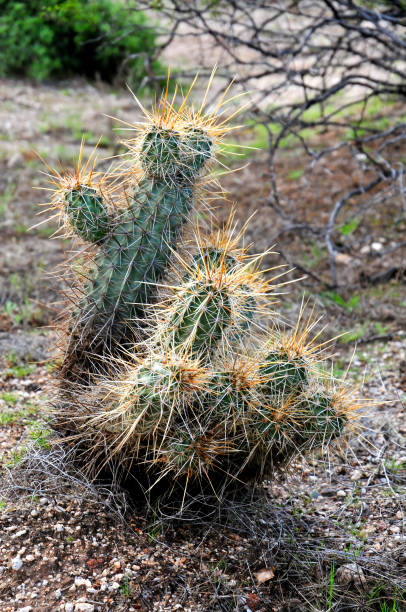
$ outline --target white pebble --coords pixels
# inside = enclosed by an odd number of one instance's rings
[[[89,579],[85,579],[85,578],[78,576],[80,577],[75,577],[74,584],[75,582],[75,586],[79,587],[82,586],[91,587],[91,583]]]
[[[68,602],[65,605],[65,612],[73,612],[74,608],[72,603]]]
[[[75,612],[94,612],[94,606],[95,605],[84,602],[79,602],[81,603],[76,603],[75,608],[74,607]]]
[[[355,470],[352,472],[351,479],[352,481],[356,481],[361,479],[362,477],[362,472],[359,470]]]
[[[16,557],[12,559],[11,564],[11,568],[16,571],[20,570],[23,564],[23,562],[21,558],[20,557]]]
[[[116,590],[120,588],[120,584],[115,581],[110,585],[109,590]]]
[[[55,530],[58,532],[62,532],[64,529],[64,525],[60,523],[57,523],[55,526]]]

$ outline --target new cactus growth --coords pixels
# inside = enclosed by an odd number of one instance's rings
[[[151,485],[164,481],[169,490],[177,484],[219,494],[231,482],[269,477],[299,453],[323,445],[340,436],[362,403],[345,384],[338,384],[319,364],[329,343],[319,343],[312,312],[305,320],[303,304],[297,323],[292,329],[279,328],[275,306],[283,272],[279,267],[261,272],[260,264],[265,253],[250,257],[246,248],[239,247],[244,231],[236,234],[232,215],[224,228],[207,235],[197,227],[194,245],[181,245],[181,233],[192,211],[196,183],[227,128],[218,113],[223,101],[208,115],[203,115],[204,102],[197,111],[186,108],[189,91],[177,109],[166,91],[157,107],[138,128],[139,137],[125,141],[132,161],[127,169],[107,177],[93,172],[94,161],[81,168],[81,155],[74,174],[54,175],[58,187],[52,206],[61,210],[65,228],[96,246],[92,264],[70,324],[69,356],[62,371],[64,386],[55,420],[63,423],[70,440],[88,440],[88,468],[94,477],[108,466],[112,473],[146,475]],[[88,386],[69,384],[73,367],[82,374],[93,368],[92,355],[97,337],[102,339],[102,348],[117,346],[119,358],[102,358],[104,377],[87,380]],[[139,318],[143,320],[143,337],[134,345],[133,328]]]

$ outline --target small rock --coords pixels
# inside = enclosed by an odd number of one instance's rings
[[[371,249],[376,252],[379,252],[383,250],[384,246],[382,243],[378,242],[373,242],[371,245]]]
[[[337,583],[344,585],[348,585],[352,583],[359,585],[365,584],[365,576],[363,571],[356,563],[352,563],[341,566],[337,569],[336,573]]]
[[[110,590],[118,590],[120,588],[120,584],[115,581],[114,581],[111,585],[109,589]]]
[[[327,497],[334,497],[336,494],[336,490],[332,488],[323,488],[321,491],[322,496]]]
[[[19,608],[18,607],[17,612],[31,612],[33,610],[32,606],[24,606],[26,607]]]
[[[24,560],[28,561],[26,562],[30,562],[34,561],[35,557],[33,556],[35,555],[29,554],[25,556]]]
[[[348,265],[353,261],[353,258],[347,254],[343,253],[338,253],[335,258],[337,263],[337,264]]]
[[[89,603],[84,602],[80,602],[75,604],[75,609],[74,607],[75,612],[94,612],[94,605]]]
[[[64,525],[60,523],[57,523],[55,526],[55,531],[60,532],[62,532],[64,529]]]
[[[362,472],[359,470],[354,470],[352,473],[351,477],[350,477],[352,481],[357,481],[361,479],[362,477]]]
[[[61,589],[56,589],[54,593],[54,597],[55,599],[59,599],[60,598],[62,594]]]
[[[68,601],[65,605],[65,612],[73,612],[74,608],[73,604],[69,602]]]
[[[14,168],[23,165],[24,161],[24,158],[21,152],[17,151],[10,157],[7,163],[7,167],[10,168]]]
[[[86,586],[87,587],[91,587],[91,583],[89,579],[85,579],[85,578],[78,576],[80,577],[75,577],[74,583],[76,587]]]
[[[346,494],[344,490],[338,490],[336,494],[337,497],[342,498],[346,497]]]
[[[22,529],[19,531],[15,533],[13,537],[17,538],[23,536],[21,535],[25,535],[27,533],[27,529]]]
[[[42,505],[46,505],[50,502],[49,501],[46,497],[42,497],[41,499],[40,497],[39,503]]]
[[[23,564],[23,562],[21,558],[20,557],[16,557],[12,559],[11,564],[11,568],[16,571],[20,570]]]

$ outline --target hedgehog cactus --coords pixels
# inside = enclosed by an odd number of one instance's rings
[[[203,113],[204,102],[197,111],[185,107],[190,90],[177,110],[168,100],[167,90],[152,114],[144,110],[146,121],[138,127],[139,137],[124,141],[130,155],[129,167],[107,176],[95,173],[91,159],[82,169],[81,158],[73,175],[55,173],[57,188],[52,204],[61,213],[66,228],[95,247],[92,263],[70,323],[70,340],[61,379],[67,384],[62,389],[55,422],[89,454],[88,467],[94,477],[108,466],[114,473],[146,475],[151,483],[165,482],[167,486],[198,487],[218,494],[231,482],[268,477],[302,451],[324,445],[342,434],[361,402],[344,383],[338,383],[319,365],[327,343],[317,344],[320,332],[310,337],[316,322],[311,315],[305,320],[302,306],[296,328],[279,330],[275,308],[282,273],[279,267],[262,272],[259,266],[265,253],[253,257],[238,245],[244,235],[234,233],[232,216],[225,228],[207,236],[200,227],[195,230],[195,246],[185,245],[180,249],[182,231],[194,207],[196,183],[227,129],[219,114],[223,99],[208,116]],[[91,370],[96,371],[101,360],[105,375],[87,379],[87,388],[81,383]],[[134,329],[141,319],[142,336],[135,345]],[[81,378],[79,386],[72,382],[72,371]],[[108,357],[106,347],[117,356]]]

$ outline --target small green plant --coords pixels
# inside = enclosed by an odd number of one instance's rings
[[[333,602],[334,582],[335,572],[335,568],[334,561],[332,561],[330,569],[329,580],[329,590],[327,604],[327,612],[329,612],[332,608]]]
[[[353,331],[344,333],[341,337],[340,340],[341,342],[346,344],[347,343],[355,342],[357,341],[364,336],[367,327],[370,321],[366,321],[365,323],[360,326],[359,327],[359,328]]]
[[[339,230],[342,235],[347,236],[353,233],[358,227],[361,222],[361,217],[356,217],[340,227]]]
[[[4,215],[8,209],[9,205],[12,201],[14,196],[15,190],[15,186],[13,183],[9,183],[3,192],[0,197],[0,216]]]
[[[6,371],[7,375],[11,376],[12,377],[22,379],[29,375],[34,371],[35,367],[34,365],[27,365],[23,366],[21,365],[17,365],[10,368]]]
[[[128,575],[126,574],[122,585],[120,587],[120,591],[123,596],[127,598],[129,598],[131,594],[130,581],[130,579]]]
[[[15,405],[18,401],[18,396],[15,394],[11,392],[2,392],[0,395],[0,399],[1,399],[10,405]]]
[[[40,307],[36,306],[30,301],[28,297],[25,297],[23,301],[18,303],[8,299],[2,309],[2,312],[7,315],[14,325],[18,326],[23,325],[29,325],[41,318],[41,311]]]
[[[295,180],[299,178],[303,175],[304,172],[303,169],[295,169],[297,170],[293,170],[288,173],[288,178],[291,180]]]
[[[370,591],[369,598],[370,602],[379,605],[379,612],[404,612],[405,596],[406,591],[401,591],[397,588],[395,588],[395,592],[391,597],[385,593],[388,591],[385,584],[379,584]]]
[[[47,449],[50,445],[49,441],[52,433],[52,430],[46,424],[37,422],[33,422],[32,427],[30,431],[30,438],[34,443],[38,447],[42,449]]]
[[[376,332],[380,335],[385,335],[390,327],[391,326],[387,325],[383,326],[380,322],[375,322],[375,326]]]
[[[360,299],[360,295],[355,295],[351,296],[348,300],[346,300],[340,296],[340,295],[333,291],[328,291],[321,294],[325,299],[333,302],[342,307],[350,312],[354,310],[358,305]]]

